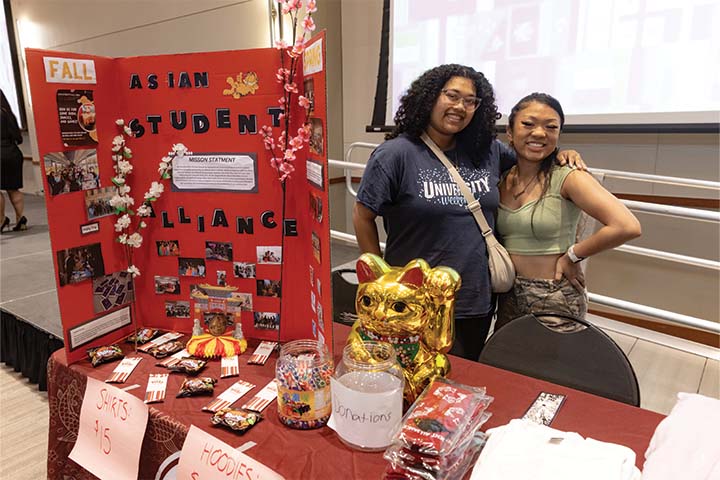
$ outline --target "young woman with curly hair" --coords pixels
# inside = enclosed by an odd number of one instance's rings
[[[499,202],[498,184],[501,174],[515,163],[514,151],[495,139],[495,122],[499,117],[492,87],[484,76],[470,67],[450,63],[431,69],[415,80],[401,100],[401,104],[395,116],[395,129],[386,137],[387,141],[374,150],[368,162],[358,193],[353,215],[353,221],[360,250],[381,255],[375,218],[382,215],[387,238],[385,259],[389,264],[400,266],[415,258],[423,258],[432,266],[442,265],[451,267],[461,275],[462,283],[455,303],[455,343],[450,353],[477,360],[488,332],[494,311],[485,241],[461,193],[445,168],[419,137],[424,131],[443,150],[480,202],[489,225],[493,227]],[[563,152],[562,158],[570,157],[570,163],[585,167],[575,152]]]

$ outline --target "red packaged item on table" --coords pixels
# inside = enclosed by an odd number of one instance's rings
[[[493,399],[485,395],[485,388],[478,388],[457,384],[443,378],[437,378],[425,390],[406,414],[396,439],[413,452],[418,452],[426,455],[439,456],[449,453],[462,440],[473,434],[477,428],[480,415]]]

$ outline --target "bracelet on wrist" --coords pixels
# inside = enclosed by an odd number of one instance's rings
[[[584,260],[587,257],[580,257],[575,254],[574,249],[575,245],[571,245],[573,246],[570,246],[566,253],[568,257],[571,261],[573,263],[578,263]]]

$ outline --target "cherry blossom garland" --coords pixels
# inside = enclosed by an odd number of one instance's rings
[[[123,119],[117,119],[116,124],[120,129],[120,134],[115,137],[112,142],[112,158],[115,163],[114,167],[115,175],[111,180],[118,190],[116,195],[111,198],[109,202],[118,216],[114,227],[118,234],[117,241],[125,247],[126,258],[128,262],[127,272],[135,277],[140,275],[140,271],[133,263],[133,249],[141,247],[143,240],[141,230],[148,226],[142,218],[149,217],[152,213],[151,204],[159,198],[165,190],[162,181],[171,179],[172,160],[177,156],[192,154],[183,144],[174,144],[171,152],[160,160],[158,171],[159,180],[152,182],[148,190],[144,195],[144,199],[135,212],[131,208],[136,202],[130,195],[131,189],[126,182],[127,177],[133,170],[131,149],[127,146],[126,137],[135,137],[134,133],[125,123]],[[137,221],[133,223],[132,216],[138,217]]]
[[[296,159],[296,152],[309,142],[311,130],[309,119],[311,100],[299,94],[298,86],[295,80],[300,57],[306,48],[306,35],[316,29],[312,14],[317,11],[316,0],[307,0],[305,7],[305,16],[299,24],[300,11],[303,7],[303,0],[278,0],[283,15],[289,15],[292,23],[292,33],[293,43],[289,45],[281,40],[276,41],[275,46],[280,52],[281,65],[276,74],[276,80],[283,85],[283,95],[278,101],[282,111],[279,116],[279,120],[283,128],[276,140],[273,135],[273,129],[266,125],[261,128],[265,149],[271,152],[271,165],[278,173],[278,177],[283,186],[285,181],[295,170],[293,163]],[[305,110],[305,117],[295,136],[289,136],[291,120],[290,107],[295,100],[293,95],[298,95],[297,100],[299,106]],[[298,26],[300,30],[298,35]]]

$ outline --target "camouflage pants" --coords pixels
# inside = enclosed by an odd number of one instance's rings
[[[522,277],[516,277],[514,285],[510,292],[499,295],[497,318],[495,326],[495,331],[512,320],[531,313],[548,312],[564,313],[575,317],[584,319],[587,312],[587,296],[585,292],[579,292],[565,277],[559,281],[547,279],[534,279]],[[582,330],[587,327],[571,320],[551,316],[543,317],[538,318],[547,327],[560,332],[573,332]]]

